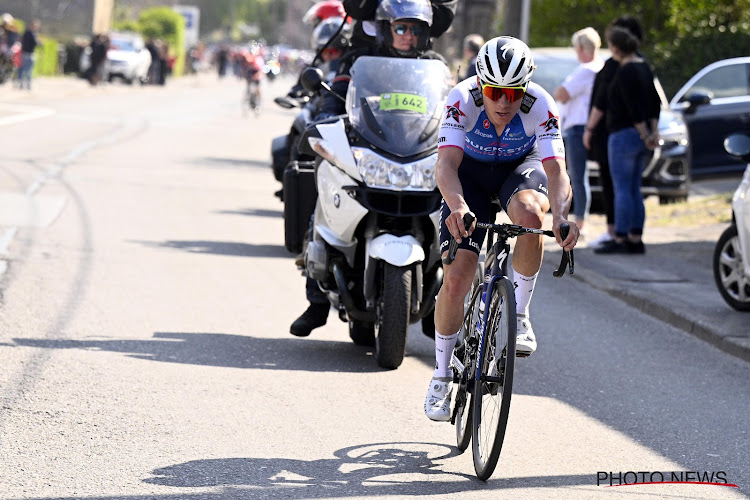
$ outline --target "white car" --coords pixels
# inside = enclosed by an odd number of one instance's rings
[[[732,201],[732,223],[721,235],[716,245],[713,258],[713,267],[715,280],[720,293],[726,302],[733,308],[739,311],[750,312],[750,165],[747,165],[741,182],[734,194]],[[750,137],[743,133],[731,134],[724,142],[726,152],[741,159],[746,163],[750,160]]]
[[[110,33],[110,44],[102,73],[102,78],[111,81],[115,78],[120,78],[130,85],[135,81],[146,83],[148,79],[148,73],[152,60],[150,52],[146,48],[143,38],[138,33],[123,32],[123,33]],[[79,62],[79,69],[82,75],[90,67],[91,47],[86,47],[82,53]]]
[[[140,35],[133,33],[111,33],[110,38],[110,44],[105,65],[105,77],[110,81],[114,78],[119,77],[129,84],[135,81],[146,83],[148,78],[148,73],[152,60],[150,52],[146,49],[144,41]]]

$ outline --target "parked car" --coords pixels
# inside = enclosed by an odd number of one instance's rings
[[[741,182],[733,195],[732,204],[732,221],[730,226],[722,233],[716,245],[713,257],[713,268],[715,281],[720,294],[731,307],[739,311],[750,312],[750,162],[750,136],[743,133],[731,134],[722,144],[727,153],[739,158],[747,165]]]
[[[724,138],[735,132],[750,132],[750,57],[740,57],[717,61],[698,71],[675,95],[670,102],[671,109],[682,114],[688,128],[692,150],[691,173],[695,176],[736,173],[742,173],[747,165],[742,159],[727,153],[724,147]]]
[[[102,73],[102,78],[111,81],[116,78],[120,78],[128,84],[138,81],[143,84],[147,82],[149,68],[151,64],[151,54],[145,47],[145,43],[140,34],[129,32],[118,32],[109,34],[110,44]],[[91,47],[87,47],[81,54],[79,65],[79,69],[82,75],[90,67]]]
[[[659,81],[655,78],[655,84],[662,102],[662,108],[659,121],[660,145],[649,158],[642,179],[642,191],[645,196],[653,195],[658,196],[660,203],[667,203],[686,200],[688,195],[690,180],[689,140],[686,125],[680,113],[670,109],[666,96]],[[561,48],[540,48],[532,49],[536,66],[532,79],[551,94],[579,64],[574,49],[569,47]],[[597,162],[589,161],[589,176],[592,193],[592,207],[596,207],[601,193],[601,186]],[[609,50],[601,49],[600,56],[604,59],[610,57]]]

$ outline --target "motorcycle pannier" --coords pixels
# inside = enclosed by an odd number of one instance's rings
[[[310,219],[314,211],[317,198],[317,189],[315,184],[314,161],[293,161],[285,169],[283,179],[285,248],[290,252],[297,254],[301,252],[305,235],[310,223]]]

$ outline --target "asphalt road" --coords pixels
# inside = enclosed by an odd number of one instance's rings
[[[345,325],[331,313],[328,324],[306,340],[289,336],[288,325],[305,307],[304,282],[283,246],[282,204],[272,195],[278,186],[268,167],[271,137],[284,133],[295,115],[272,104],[292,83],[286,79],[266,88],[260,117],[242,117],[239,106],[242,84],[208,75],[170,82],[165,88],[112,85],[91,90],[83,81],[41,82],[30,96],[0,87],[0,109],[15,117],[23,105],[45,115],[2,123],[3,151],[0,166],[0,378],[0,499],[156,499],[459,498],[463,499],[744,498],[749,494],[750,366],[575,279],[552,280],[552,268],[544,268],[530,308],[540,350],[518,364],[508,432],[498,468],[486,484],[474,479],[471,455],[456,453],[453,426],[428,421],[421,410],[433,363],[433,346],[416,325],[410,332],[404,364],[395,371],[378,370],[371,351],[352,345]],[[597,474],[632,471],[690,478],[712,474],[738,486],[669,484],[610,487],[608,478],[597,485]]]

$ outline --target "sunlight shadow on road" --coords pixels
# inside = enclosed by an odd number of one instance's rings
[[[152,340],[134,339],[100,338],[88,340],[13,338],[13,346],[46,349],[74,349],[120,353],[133,358],[160,362],[246,369],[286,370],[316,372],[341,372],[362,373],[385,371],[378,367],[372,356],[372,349],[358,346],[350,342],[337,342],[312,339],[282,338],[261,338],[239,335],[215,333],[155,332]]]
[[[161,242],[155,242],[131,240],[131,242],[156,248],[168,248],[186,251],[191,253],[208,254],[245,257],[258,257],[291,258],[290,254],[283,245],[267,244],[254,244],[238,242],[199,240],[168,240]]]

